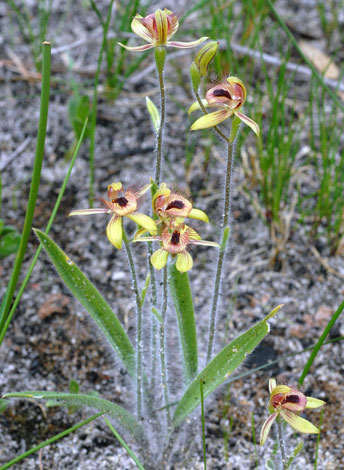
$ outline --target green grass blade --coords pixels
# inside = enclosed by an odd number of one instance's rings
[[[88,424],[92,421],[101,416],[103,413],[98,413],[77,424],[60,433],[49,439],[43,442],[31,449],[18,456],[1,467],[0,470],[5,470],[9,468],[20,461],[44,447],[53,443],[59,440],[78,429]]]
[[[107,400],[86,394],[75,394],[50,391],[24,391],[22,392],[7,393],[2,397],[7,398],[20,398],[52,400],[56,400],[68,406],[86,406],[97,410],[102,413],[105,413],[112,417],[136,439],[139,440],[143,437],[143,429],[132,414],[120,406]]]
[[[55,267],[58,273],[72,293],[76,298],[90,314],[126,367],[131,377],[135,379],[135,351],[129,339],[120,322],[108,304],[100,293],[82,272],[56,244],[44,233],[38,230],[34,230],[36,234]]]
[[[331,329],[337,320],[344,309],[344,300],[338,308],[331,318],[324,330],[324,331],[317,342],[308,360],[298,381],[299,384],[302,385],[317,355],[325,340]]]
[[[31,185],[23,230],[20,244],[9,284],[0,309],[0,334],[4,327],[16,287],[21,269],[22,264],[26,250],[29,237],[31,230],[34,213],[40,180],[44,151],[47,124],[50,88],[51,45],[46,41],[43,45],[42,80],[42,84],[40,106],[40,111],[36,149]]]
[[[80,148],[84,138],[87,127],[88,121],[88,117],[84,123],[82,131],[76,147],[71,161],[66,175],[63,182],[58,196],[46,228],[45,233],[48,234],[52,225],[58,210],[73,168]],[[10,310],[3,328],[0,331],[0,347],[5,335],[14,313],[20,301],[22,295],[30,278],[32,272],[42,249],[41,244],[36,251],[36,252],[28,271]]]
[[[103,417],[106,423],[114,435],[118,440],[122,446],[127,452],[130,457],[131,457],[139,469],[140,470],[144,470],[144,468],[140,461],[138,459],[134,452],[129,447],[121,436],[104,415]]]
[[[206,461],[207,463],[206,454],[206,448],[205,429],[205,422],[204,403],[203,383],[201,379],[200,381],[200,385],[201,405],[201,411],[202,431],[202,440],[203,452],[204,470],[206,470]]]
[[[171,294],[177,315],[178,320],[180,340],[182,347],[184,371],[186,382],[188,383],[194,378],[197,373],[198,366],[197,343],[197,338],[196,327],[193,303],[191,290],[187,273],[180,273],[177,269],[174,262],[169,268],[169,285]]]
[[[338,107],[344,112],[344,106],[341,102],[337,96],[327,85],[324,81],[322,75],[318,72],[316,68],[313,64],[303,53],[300,48],[298,43],[283,20],[277,12],[273,5],[271,0],[266,0],[266,2],[272,12],[276,18],[278,22],[302,58],[307,64],[312,71],[317,80],[320,84],[327,92],[335,102]]]
[[[232,372],[244,361],[246,357],[263,339],[268,334],[269,330],[268,320],[275,315],[281,306],[278,306],[266,317],[230,343],[218,353],[198,375],[188,387],[178,404],[173,417],[173,427],[179,426],[187,417],[201,402],[199,383],[202,379],[204,396],[206,397],[227,379]]]

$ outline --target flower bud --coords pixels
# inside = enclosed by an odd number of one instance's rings
[[[194,62],[198,69],[200,73],[201,77],[205,76],[207,72],[209,64],[212,62],[217,53],[219,45],[219,42],[214,41],[207,44],[200,49],[196,56],[194,60]]]

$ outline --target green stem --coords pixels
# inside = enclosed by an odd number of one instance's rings
[[[101,47],[99,52],[93,92],[93,100],[91,113],[90,120],[90,145],[89,168],[90,173],[89,178],[89,203],[90,207],[93,207],[94,193],[94,164],[95,142],[95,136],[96,120],[97,112],[98,90],[99,78],[103,54],[106,47],[107,37],[112,10],[114,0],[111,0],[110,3],[105,24],[102,24],[103,30],[103,35]],[[93,9],[97,10],[94,0],[90,0],[93,5]]]
[[[55,436],[41,443],[35,447],[25,452],[19,456],[9,462],[0,468],[0,470],[5,470],[9,468],[13,465],[17,463],[25,458],[30,455],[44,447],[57,441],[74,431],[89,423],[102,415],[102,413],[98,413],[94,415],[87,419],[58,434]]]
[[[142,417],[142,357],[143,353],[142,332],[142,309],[141,300],[136,271],[135,265],[130,246],[130,245],[125,231],[123,227],[123,239],[125,246],[127,254],[133,285],[135,295],[137,315],[137,329],[136,333],[137,355],[137,416],[140,421]]]
[[[152,321],[152,340],[152,349],[151,380],[151,388],[152,396],[155,396],[156,379],[157,363],[157,334],[158,324],[157,320],[154,316],[151,321]],[[148,261],[151,278],[151,304],[152,308],[157,308],[157,293],[155,272],[154,268],[150,261],[150,258],[153,253],[153,248],[152,243],[148,243],[148,252],[149,254]]]
[[[226,243],[221,243],[221,245],[218,257],[214,287],[212,304],[210,316],[209,334],[207,352],[207,364],[210,360],[212,355],[215,332],[215,325],[217,312],[219,293],[223,270],[223,264],[226,251]],[[230,213],[231,191],[233,167],[235,146],[235,141],[232,143],[227,140],[227,162],[225,182],[224,202],[224,206],[222,224],[222,240],[226,239],[226,233],[229,229],[229,217]],[[226,241],[228,240],[228,235]]]
[[[158,76],[160,92],[160,122],[159,129],[157,134],[156,155],[156,161],[155,182],[159,187],[160,183],[161,177],[162,155],[163,139],[163,134],[165,122],[166,113],[165,102],[166,104],[165,96],[164,73],[164,66],[166,54],[166,50],[162,47],[155,47],[155,57],[156,65]]]
[[[43,46],[42,73],[42,83],[40,107],[40,111],[36,149],[34,165],[30,190],[24,225],[20,243],[11,277],[0,310],[0,334],[4,327],[18,280],[27,246],[32,224],[38,191],[40,182],[40,178],[43,160],[48,114],[50,86],[51,43],[44,41]]]
[[[78,154],[81,144],[82,144],[85,133],[87,127],[88,119],[86,119],[78,142],[77,144],[71,161],[66,175],[54,207],[50,217],[46,228],[45,233],[48,234],[52,225],[58,210],[68,182]],[[42,249],[41,243],[36,252],[28,271],[16,297],[14,302],[8,315],[6,321],[2,330],[0,330],[0,345],[1,345],[11,320],[23,293],[29,280],[40,253]]]
[[[282,462],[282,466],[283,470],[287,470],[287,460],[285,444],[283,425],[282,421],[278,418],[276,419],[277,431],[277,435],[279,444],[279,448],[281,456]]]
[[[165,324],[167,308],[168,292],[168,281],[167,266],[165,266],[163,273],[163,300],[161,316],[162,316],[162,320],[160,324],[160,351],[161,373],[162,381],[164,397],[165,404],[167,416],[167,420],[168,428],[170,428],[171,422],[171,418],[169,402],[169,397],[167,377],[167,373],[165,353]]]
[[[204,114],[208,114],[208,112],[205,107],[200,96],[198,92],[194,90],[194,93],[196,98],[203,113]],[[218,126],[213,126],[213,129],[217,132],[219,136],[229,143],[229,138],[226,136],[225,135]]]
[[[203,454],[204,466],[204,470],[206,470],[206,449],[205,430],[205,422],[204,403],[203,384],[203,379],[200,379],[200,385],[201,405],[201,411],[202,431],[202,436]]]

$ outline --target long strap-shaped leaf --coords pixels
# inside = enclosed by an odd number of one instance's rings
[[[278,306],[265,318],[230,343],[218,353],[198,375],[189,386],[182,397],[177,406],[173,418],[173,427],[179,426],[187,417],[201,402],[200,385],[200,381],[202,381],[204,398],[206,397],[229,377],[230,374],[243,362],[245,358],[262,340],[269,332],[268,320],[274,316],[282,306]]]
[[[96,397],[92,395],[82,394],[76,394],[48,391],[24,391],[22,392],[18,392],[5,394],[4,397],[36,399],[56,400],[69,406],[88,406],[112,417],[137,440],[141,440],[144,436],[143,429],[132,414],[120,406],[107,400]]]
[[[174,263],[169,266],[169,283],[171,295],[174,303],[177,315],[183,356],[184,372],[187,385],[190,383],[197,373],[198,364],[197,343],[197,337],[193,303],[191,290],[187,273],[182,273],[178,271]]]
[[[118,319],[98,290],[94,286],[82,272],[58,246],[44,233],[36,229],[35,232],[59,274],[72,293],[90,314],[97,324],[109,342],[112,347],[119,356],[126,367],[131,377],[135,379],[135,352],[132,344]]]

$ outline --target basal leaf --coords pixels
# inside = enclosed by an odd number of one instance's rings
[[[169,268],[169,285],[171,294],[177,315],[179,328],[179,334],[182,348],[184,369],[184,371],[187,384],[194,378],[197,373],[198,365],[197,342],[196,326],[192,296],[191,290],[187,273],[182,273],[177,270],[175,263],[172,263]]]
[[[132,435],[136,440],[140,440],[144,436],[143,429],[132,414],[120,406],[107,400],[96,397],[94,395],[82,394],[76,394],[48,391],[24,391],[22,392],[8,393],[4,395],[4,398],[21,398],[36,399],[55,400],[68,406],[88,406],[112,417]]]
[[[58,246],[44,233],[36,229],[35,232],[59,274],[72,293],[90,314],[126,367],[131,377],[135,379],[135,351],[132,344],[118,319],[98,290],[94,286],[82,272]]]
[[[204,399],[206,397],[227,379],[230,375],[245,359],[269,332],[268,320],[275,315],[281,306],[278,306],[265,318],[230,343],[219,352],[197,376],[188,387],[177,406],[173,418],[173,424],[175,427],[180,425],[195,408],[201,403],[200,386],[200,382],[202,379]]]

